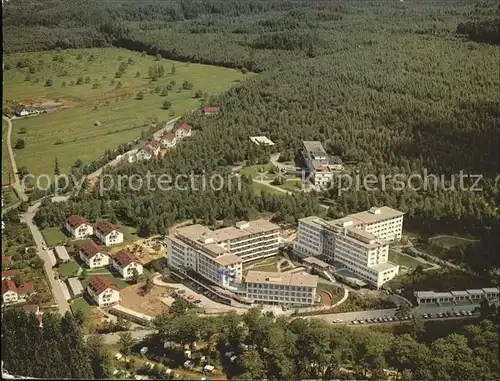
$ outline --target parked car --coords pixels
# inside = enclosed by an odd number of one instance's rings
[[[462,316],[466,316],[466,312],[463,310],[461,310],[460,313]]]
[[[473,315],[471,311],[468,311],[466,312],[468,316],[472,316]]]
[[[351,320],[351,324],[358,324],[358,321],[357,320],[353,320],[352,322]]]

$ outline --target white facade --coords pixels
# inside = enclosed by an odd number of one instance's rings
[[[3,303],[7,304],[10,303],[14,303],[18,301],[19,300],[19,296],[17,292],[10,290],[9,290],[4,293],[3,292],[2,299]]]
[[[309,274],[287,273],[280,273],[249,271],[246,277],[245,283],[247,290],[247,298],[254,300],[256,303],[282,305],[311,305],[315,303],[318,277]]]
[[[90,224],[86,223],[82,223],[81,225],[74,227],[72,227],[68,221],[65,226],[67,230],[72,236],[75,239],[82,239],[90,236],[94,234],[93,228]]]
[[[305,256],[311,256],[323,255],[330,262],[338,262],[350,271],[378,288],[394,277],[399,273],[399,266],[388,262],[389,240],[401,239],[403,213],[387,207],[381,208],[372,208],[367,212],[362,212],[332,221],[327,221],[313,216],[299,220],[299,226],[296,240],[294,244],[294,250]]]
[[[175,135],[172,139],[166,138],[162,138],[160,141],[161,146],[165,148],[174,148],[177,142],[177,138]]]
[[[137,270],[138,275],[142,275],[143,273],[143,267],[140,263],[134,262],[132,262],[127,265],[123,267],[122,267],[114,260],[113,259],[112,264],[112,265],[115,270],[119,272],[123,279],[128,279],[132,278],[134,273],[133,269]]]
[[[114,230],[106,234],[104,234],[97,229],[96,228],[95,234],[98,239],[106,245],[104,246],[110,246],[122,243],[124,238],[122,233],[116,230]]]
[[[81,250],[79,254],[81,260],[91,269],[103,267],[107,266],[110,262],[109,257],[106,253],[99,252],[91,257],[92,258],[88,258]]]
[[[196,272],[207,279],[222,287],[229,287],[232,282],[241,282],[242,278],[242,259],[233,255],[222,255],[218,257],[214,257],[200,247],[193,247],[172,235],[166,237],[167,255],[168,263],[169,267],[182,271],[190,269]]]
[[[176,229],[166,239],[168,265],[179,270],[190,269],[222,287],[229,287],[240,282],[242,278],[242,264],[258,259],[276,255],[279,248],[279,226],[264,220],[258,220],[249,222],[239,222],[234,226],[215,230],[211,230],[201,225],[193,225]]]
[[[103,307],[107,307],[119,303],[120,299],[120,292],[112,288],[108,288],[103,291],[99,293],[94,292],[89,286],[87,290],[89,294],[98,306]]]
[[[153,155],[151,151],[148,149],[144,149],[139,150],[136,156],[137,160],[139,161],[144,160],[148,160],[152,159]]]

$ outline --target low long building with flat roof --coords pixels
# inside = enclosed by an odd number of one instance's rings
[[[311,305],[315,303],[318,276],[312,275],[305,273],[293,273],[289,272],[283,273],[271,272],[249,271],[246,277],[245,283],[247,290],[247,298],[254,300],[255,303],[283,305]]]
[[[182,272],[189,270],[194,271],[210,281],[221,287],[229,287],[234,283],[240,283],[242,279],[242,263],[277,255],[279,247],[279,226],[263,219],[247,222],[239,222],[232,226],[214,230],[199,224],[173,229],[166,239],[168,266]]]
[[[426,304],[445,303],[466,301],[477,302],[482,299],[486,298],[491,301],[496,301],[500,299],[500,289],[497,287],[489,287],[491,288],[473,289],[445,292],[423,291],[415,291],[414,293],[418,304]]]
[[[314,216],[300,219],[297,237],[294,243],[294,249],[300,256],[324,256],[328,262],[337,262],[356,275],[378,288],[391,279],[399,273],[399,266],[388,261],[389,246],[390,242],[401,238],[404,213],[385,206],[383,207],[372,207],[368,211],[349,215],[345,217],[330,221]]]

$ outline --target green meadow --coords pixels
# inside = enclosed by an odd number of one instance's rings
[[[4,56],[4,74],[3,87],[4,101],[13,101],[25,104],[62,103],[66,108],[32,117],[13,120],[12,145],[19,139],[25,139],[26,148],[15,150],[18,167],[25,165],[30,173],[37,174],[46,173],[50,175],[54,172],[54,161],[57,156],[62,172],[68,171],[78,158],[86,163],[101,157],[106,149],[114,149],[120,144],[129,142],[137,138],[153,124],[170,120],[200,106],[202,100],[223,93],[252,74],[243,74],[237,70],[205,65],[171,61],[116,48],[106,48],[11,54]],[[150,67],[158,68],[157,73],[163,74],[150,76]],[[168,109],[162,108],[165,101],[171,103]],[[137,100],[139,92],[144,96]],[[190,85],[182,86],[186,80]],[[95,121],[101,122],[97,127]]]

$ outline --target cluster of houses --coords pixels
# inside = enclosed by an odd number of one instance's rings
[[[192,134],[192,126],[186,123],[182,123],[175,126],[173,130],[165,133],[159,139],[151,140],[141,149],[132,155],[129,155],[127,159],[129,163],[145,160],[150,160],[154,157],[157,157],[161,150],[173,149],[179,141],[186,137],[190,137]]]
[[[134,254],[127,250],[120,250],[111,257],[108,254],[101,251],[98,245],[90,243],[83,246],[80,252],[80,257],[94,268],[104,266],[110,263],[114,271],[120,274],[122,278],[126,280],[132,278],[135,272],[139,275],[143,274],[143,266]],[[99,307],[109,307],[120,302],[120,295],[119,290],[115,285],[111,279],[107,279],[100,275],[95,275],[87,285],[87,293]],[[98,257],[97,261],[93,260]]]
[[[129,154],[126,160],[130,163],[146,160],[150,160],[154,157],[158,156],[161,150],[166,150],[174,148],[178,142],[184,138],[192,136],[193,131],[192,126],[184,122],[179,124],[175,125],[172,131],[165,132],[159,139],[154,139],[147,142],[143,147],[133,154]],[[213,106],[203,107],[203,115],[208,116],[217,115],[219,112],[219,107]]]
[[[104,220],[99,221],[93,226],[83,217],[76,215],[71,215],[67,220],[65,226],[66,229],[74,239],[83,239],[88,237],[94,235],[106,246],[110,246],[122,243],[124,239],[123,234],[118,226],[108,221]]]

